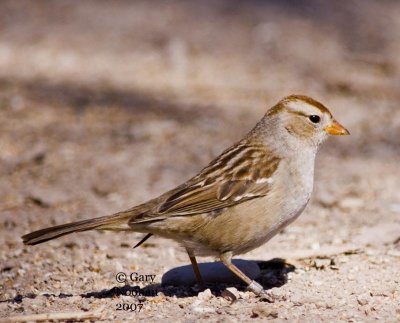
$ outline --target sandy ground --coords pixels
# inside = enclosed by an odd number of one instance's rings
[[[297,321],[396,322],[400,320],[400,178],[399,173],[400,137],[400,3],[396,1],[236,1],[88,1],[77,3],[66,1],[1,1],[0,10],[0,226],[0,317],[5,318],[43,313],[72,312],[94,313],[94,320],[118,321],[131,320],[191,322],[196,321]],[[280,299],[272,304],[262,301],[240,285],[220,284],[208,286],[211,291],[201,292],[196,286],[176,287],[159,285],[164,272],[189,263],[185,253],[172,241],[152,237],[139,250],[130,248],[141,238],[140,234],[92,232],[77,234],[34,247],[24,247],[19,236],[38,228],[116,212],[156,196],[189,178],[215,156],[249,130],[272,104],[290,93],[309,94],[329,106],[337,119],[351,131],[351,137],[329,139],[318,155],[313,198],[302,216],[266,245],[239,258],[257,261],[262,272],[259,281]],[[155,275],[154,282],[130,281],[125,285],[116,281],[117,272]],[[237,297],[234,302],[225,291],[226,286]]]

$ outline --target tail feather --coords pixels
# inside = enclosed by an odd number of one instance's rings
[[[98,230],[105,230],[109,229],[118,230],[119,226],[122,231],[121,224],[126,224],[133,214],[130,212],[122,212],[109,216],[105,216],[97,218],[91,219],[68,223],[51,227],[46,228],[35,231],[22,236],[23,243],[27,245],[35,245],[72,233],[85,231],[97,229]],[[130,227],[126,226],[126,230]]]

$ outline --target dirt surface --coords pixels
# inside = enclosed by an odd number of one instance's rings
[[[74,312],[93,313],[93,320],[119,321],[132,320],[191,322],[196,321],[298,321],[395,322],[400,320],[400,178],[399,174],[400,150],[400,3],[396,1],[225,1],[81,1],[2,1],[0,5],[0,296],[1,318],[43,313]],[[259,281],[279,299],[271,305],[247,291],[243,285],[217,284],[202,292],[195,286],[180,287],[160,286],[163,274],[169,270],[189,263],[187,256],[174,242],[154,237],[137,250],[130,248],[143,236],[139,234],[92,232],[72,235],[34,247],[24,247],[19,236],[41,227],[113,213],[147,200],[183,182],[251,128],[272,104],[292,93],[308,94],[326,104],[340,122],[350,130],[352,136],[329,139],[318,155],[313,199],[301,217],[266,245],[238,258],[256,261],[262,271]],[[117,282],[115,276],[119,272],[147,275],[148,281]],[[131,304],[129,310],[117,310],[121,303]]]

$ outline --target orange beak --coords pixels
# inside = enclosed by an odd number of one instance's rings
[[[328,134],[333,135],[350,135],[349,131],[340,124],[335,120],[333,120],[332,124],[324,128],[324,129]]]

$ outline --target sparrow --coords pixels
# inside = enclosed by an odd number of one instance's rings
[[[348,131],[336,121],[329,110],[321,103],[307,96],[301,95],[291,95],[284,98],[271,108],[246,136],[223,152],[196,175],[181,185],[153,199],[124,211],[111,215],[54,226],[29,233],[22,237],[24,244],[34,245],[72,233],[93,230],[133,231],[147,234],[135,247],[137,247],[153,235],[175,240],[186,249],[198,283],[204,286],[195,256],[218,256],[227,268],[247,284],[248,289],[259,295],[268,295],[261,285],[248,277],[231,262],[233,256],[245,253],[262,245],[295,220],[304,210],[310,199],[313,188],[315,158],[319,145],[330,135],[349,135]]]

